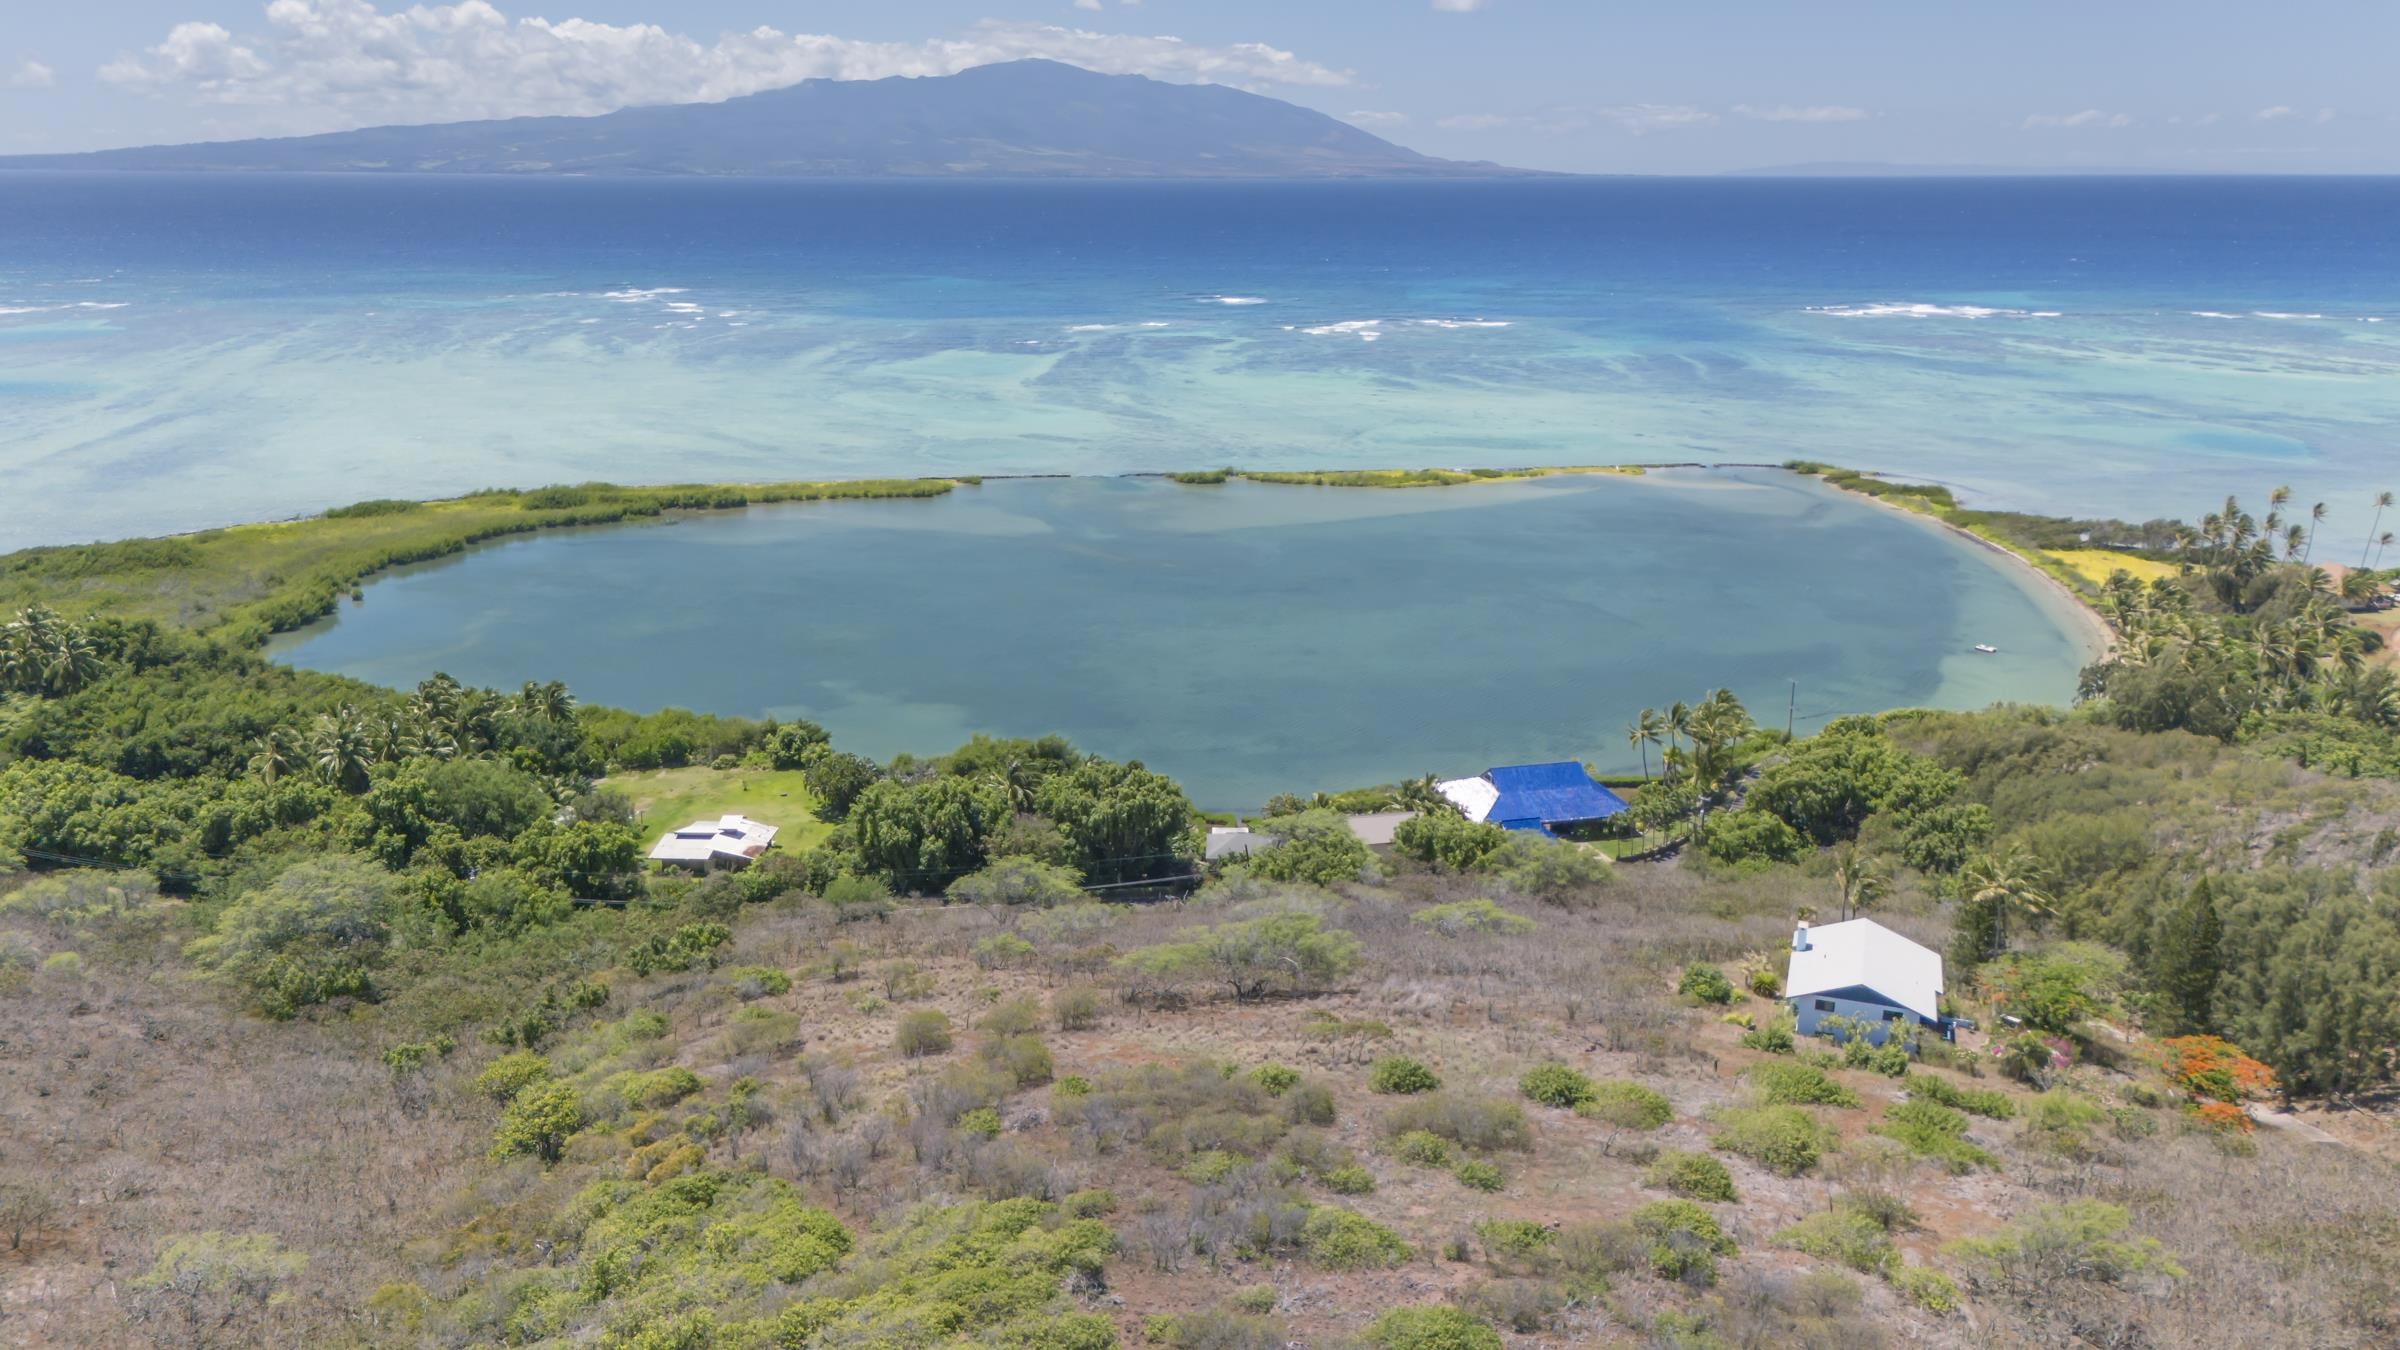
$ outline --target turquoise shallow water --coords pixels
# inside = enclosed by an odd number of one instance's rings
[[[1131,479],[994,481],[935,500],[803,504],[509,541],[370,583],[364,603],[278,645],[281,659],[398,686],[440,670],[482,685],[562,677],[590,701],[809,717],[828,725],[841,745],[875,757],[947,749],[974,733],[1065,734],[1091,751],[1142,760],[1181,779],[1205,807],[1251,809],[1276,792],[1326,790],[1554,757],[1633,767],[1621,728],[1639,710],[1730,686],[1762,720],[1781,724],[1796,679],[1801,731],[1847,711],[2070,699],[2083,652],[2053,596],[2019,569],[1934,527],[1773,470],[1566,478],[1411,491],[1179,485]]]
[[[592,479],[674,481],[968,472],[1120,473],[1229,463],[1273,467],[1818,459],[1944,479],[1989,505],[2053,511],[2192,516],[2234,491],[2253,501],[2281,482],[2331,506],[2330,536],[2363,535],[2372,492],[2399,485],[2400,180],[1585,181],[1447,184],[1007,184],[14,175],[0,186],[0,548],[196,527],[308,511],[355,499]]]

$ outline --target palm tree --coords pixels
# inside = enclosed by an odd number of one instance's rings
[[[2300,559],[2307,544],[2307,531],[2297,524],[2290,525],[2284,535],[2284,556],[2287,561],[2295,561]]]
[[[2393,532],[2384,532],[2378,538],[2375,545],[2375,567],[2380,570],[2380,560],[2384,549],[2388,547],[2394,542],[2396,537]]]
[[[1862,854],[1854,843],[1840,848],[1835,853],[1833,874],[1840,896],[1840,911],[1844,919],[1855,917],[1881,900],[1888,893],[1889,883],[1881,867],[1873,857]]]
[[[1661,743],[1666,729],[1665,719],[1654,709],[1645,707],[1627,727],[1628,743],[1640,752],[1645,780],[1651,775],[1647,759],[1648,749]]]
[[[2366,545],[2362,547],[2361,568],[2366,568],[2368,561],[2368,556],[2374,545],[2376,535],[2380,525],[2380,515],[2394,503],[2394,494],[2389,491],[2382,491],[2374,498],[2375,513],[2367,533]]]
[[[2317,527],[2325,517],[2327,508],[2325,503],[2320,502],[2312,505],[2310,512],[2310,523],[2307,534],[2307,543],[2302,555],[2304,563],[2313,553],[2313,540]]]
[[[1679,746],[1679,737],[1689,732],[1692,718],[1692,710],[1683,702],[1679,700],[1670,704],[1662,717],[1671,749]]]
[[[61,625],[56,631],[47,649],[40,652],[43,684],[50,693],[60,695],[72,693],[86,686],[99,676],[102,666],[101,656],[97,646],[80,627]]]
[[[364,791],[369,782],[369,767],[373,761],[372,734],[353,707],[344,704],[334,713],[320,714],[312,725],[309,752],[320,777],[331,786],[346,792]]]
[[[1993,918],[1993,944],[1990,955],[1996,957],[2006,952],[2008,915],[2012,909],[2022,912],[2030,920],[2055,913],[2053,898],[2044,889],[2043,869],[2025,846],[2017,844],[2000,853],[1987,852],[1969,861],[1961,870],[1958,883],[1960,898],[1969,904],[1991,906]]]
[[[303,760],[302,747],[287,729],[279,727],[269,732],[257,742],[257,749],[248,759],[248,770],[270,786],[298,767]]]
[[[516,713],[548,722],[563,722],[571,716],[575,701],[565,684],[556,680],[545,683],[525,682],[514,701]]]

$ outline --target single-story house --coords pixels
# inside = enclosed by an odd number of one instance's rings
[[[1346,822],[1350,831],[1359,841],[1377,853],[1388,853],[1393,845],[1395,831],[1400,824],[1415,817],[1418,813],[1412,810],[1394,810],[1349,815]]]
[[[1796,926],[1783,996],[1793,1010],[1798,1034],[1814,1035],[1826,1018],[1837,1016],[1868,1027],[1867,1038],[1879,1046],[1896,1034],[1913,1043],[1919,1028],[1932,1028],[1947,1038],[1950,1032],[1938,1007],[1943,989],[1943,968],[1940,954],[1863,917],[1812,929],[1805,920]]]
[[[1436,789],[1471,821],[1494,823],[1506,829],[1550,835],[1555,827],[1591,824],[1626,811],[1626,801],[1593,780],[1580,764],[1570,761],[1494,768],[1477,777],[1439,782]]]
[[[703,872],[715,869],[739,869],[747,866],[771,847],[779,829],[734,813],[717,818],[701,820],[663,835],[648,855],[652,861]]]
[[[1212,863],[1230,859],[1241,858],[1273,847],[1281,842],[1280,837],[1238,825],[1234,826],[1211,826],[1205,846],[1204,860]]]

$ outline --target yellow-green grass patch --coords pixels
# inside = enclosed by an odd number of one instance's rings
[[[696,766],[672,769],[627,771],[602,780],[601,786],[619,791],[633,799],[645,834],[661,832],[698,820],[736,813],[780,828],[776,847],[795,852],[814,846],[831,833],[832,826],[817,819],[801,771],[742,768],[722,770]]]

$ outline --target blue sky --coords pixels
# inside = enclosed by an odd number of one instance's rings
[[[101,4],[17,4],[0,31],[0,152],[47,151],[533,113],[592,113],[629,103],[719,98],[808,77],[942,72],[989,60],[1035,54],[1176,80],[1216,79],[1318,108],[1430,153],[1573,171],[1697,173],[1820,161],[2258,172],[2400,172],[2400,86],[2386,71],[2400,44],[2400,5],[2386,0],[2235,0],[1942,3],[1938,0],[1706,0],[1640,5],[1597,0],[552,0],[104,0]]]

